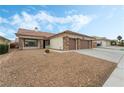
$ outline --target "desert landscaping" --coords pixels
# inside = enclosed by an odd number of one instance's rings
[[[13,86],[20,87],[18,86],[25,87],[50,87],[83,87],[87,86],[92,87],[102,86],[107,79],[115,68],[117,64],[93,57],[88,56],[79,54],[75,52],[67,52],[61,53],[50,51],[50,53],[46,54],[45,54],[43,49],[36,49],[32,50],[17,50],[13,51],[8,59],[1,62],[0,65],[0,86]]]

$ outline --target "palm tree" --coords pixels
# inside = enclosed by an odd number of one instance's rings
[[[120,41],[122,38],[123,37],[119,35],[117,38],[119,41],[120,44]]]

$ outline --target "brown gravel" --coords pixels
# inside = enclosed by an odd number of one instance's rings
[[[84,86],[102,86],[116,66],[116,64],[114,63],[88,56],[79,54],[74,52],[60,53],[52,52],[48,54],[44,54],[43,50],[21,50],[23,51],[18,50],[13,54],[9,60],[0,64],[0,86],[21,86],[19,87],[33,86],[37,87],[41,86],[46,87],[46,86],[55,87],[55,86],[60,87],[72,87],[77,86],[75,87]]]

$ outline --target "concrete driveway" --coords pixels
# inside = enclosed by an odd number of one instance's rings
[[[121,46],[121,50],[119,47],[114,48],[116,47],[112,47],[107,48],[101,48],[89,49],[79,50],[75,51],[78,52],[78,53],[87,55],[103,59],[113,62],[117,63],[118,64],[116,68],[112,73],[108,79],[103,86],[106,87],[124,87],[124,51],[121,51],[122,47]]]
[[[111,49],[114,50],[112,49],[117,50],[124,50],[124,47],[116,46],[109,46],[105,47],[101,47],[107,49]]]
[[[99,58],[110,61],[115,63],[119,63],[119,62],[123,56],[124,55],[124,51],[109,49],[99,48],[95,48],[93,49],[88,49],[76,50],[77,53],[78,51],[78,53],[87,55]]]

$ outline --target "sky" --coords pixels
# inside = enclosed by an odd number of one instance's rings
[[[124,6],[116,6],[110,5],[112,6],[89,5],[90,6],[84,5],[80,5],[82,6],[76,5],[39,5],[33,6],[35,5],[1,5],[0,8],[0,35],[5,37],[11,40],[15,40],[16,36],[15,35],[17,32],[19,28],[31,29],[32,30],[36,27],[37,27],[39,31],[55,33],[57,33],[61,32],[65,30],[69,30],[80,33],[85,34],[91,36],[95,36],[106,37],[109,39],[116,39],[118,35],[121,35],[124,39]]]

